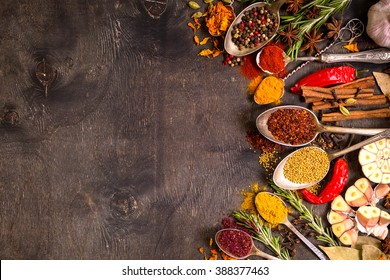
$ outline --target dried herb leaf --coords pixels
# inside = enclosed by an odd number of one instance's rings
[[[212,55],[213,53],[213,51],[209,49],[203,49],[205,50],[201,50],[198,54],[200,56],[208,57]]]
[[[197,29],[194,24],[190,22],[190,23],[187,24],[187,26],[189,26],[195,33]]]
[[[346,116],[351,114],[350,113],[349,110],[345,107],[341,105],[339,107],[340,112],[344,115]]]
[[[195,45],[199,45],[200,41],[199,37],[196,35],[193,37],[195,43],[197,44]]]
[[[345,45],[342,47],[352,52],[359,52],[359,50],[357,44],[358,43],[352,43]]]
[[[371,245],[376,247],[377,248],[381,248],[381,242],[379,239],[369,236],[358,236],[356,243],[353,246],[352,244],[352,248],[359,249],[357,250],[362,250],[362,246],[365,245]]]
[[[333,246],[331,247],[319,246],[325,253],[329,258],[331,260],[360,260],[360,250],[355,249],[353,248],[341,246]]]
[[[201,42],[200,40],[199,45],[205,45],[210,39],[210,37],[208,37],[204,38]]]
[[[200,7],[200,6],[197,2],[193,1],[189,1],[191,2],[188,2],[188,6],[192,9],[199,9]]]
[[[378,260],[382,258],[384,254],[380,249],[372,245],[362,245],[362,259],[365,260]]]

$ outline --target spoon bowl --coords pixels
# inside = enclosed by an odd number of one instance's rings
[[[262,7],[266,6],[270,8],[270,10],[276,14],[278,28],[280,24],[280,17],[279,10],[281,6],[285,3],[285,0],[278,0],[271,5],[265,2],[258,2],[250,5],[240,12],[230,26],[225,36],[224,45],[224,49],[231,55],[240,57],[248,55],[260,49],[270,41],[273,39],[277,32],[277,28],[274,32],[269,38],[258,45],[252,48],[246,48],[240,49],[234,44],[233,39],[232,33],[233,27],[237,24],[241,22],[245,12],[257,7],[261,8]]]
[[[275,197],[286,207],[286,214],[284,218],[279,224],[283,224],[287,227],[303,241],[321,260],[325,260],[327,259],[325,255],[313,244],[296,229],[291,223],[288,219],[287,207],[284,201],[277,195],[273,193],[267,192],[261,192],[257,195],[261,195],[262,193],[266,193]],[[267,215],[264,215],[264,213],[259,212],[260,216],[266,220],[267,220]]]
[[[294,190],[306,188],[314,185],[319,182],[325,177],[329,170],[329,163],[328,165],[328,169],[324,176],[320,179],[312,182],[306,183],[297,183],[293,182],[286,178],[284,171],[285,166],[288,160],[296,153],[302,149],[302,148],[293,152],[288,155],[279,163],[274,171],[273,176],[273,180],[275,184],[279,187],[283,189]],[[383,138],[390,137],[390,129],[388,129],[371,137],[356,144],[342,150],[332,153],[328,153],[322,149],[317,147],[311,147],[317,149],[327,154],[327,157],[330,163],[333,159],[337,158],[362,147],[377,141]],[[302,166],[297,166],[298,169]]]
[[[254,245],[252,238],[248,233],[239,229],[227,228],[229,229],[223,229],[218,231],[215,236],[215,241],[217,245],[224,253],[233,258],[238,259],[246,259],[247,257],[256,255],[269,260],[279,260],[279,259],[260,250]],[[234,232],[235,234],[239,234],[242,238],[244,238],[251,242],[250,243],[250,249],[246,255],[240,256],[236,255],[232,252],[231,252],[221,244],[220,240],[220,236],[223,234],[229,232],[227,231]]]
[[[263,136],[269,140],[278,144],[290,147],[301,147],[309,144],[314,141],[318,134],[324,132],[343,133],[350,134],[365,135],[369,136],[377,134],[386,130],[386,128],[351,128],[331,126],[324,125],[320,123],[316,115],[310,110],[306,108],[301,106],[291,105],[285,105],[283,106],[278,106],[267,110],[262,113],[257,117],[256,121],[256,125],[258,130]],[[284,142],[275,138],[273,134],[269,131],[268,126],[268,121],[272,114],[280,109],[304,110],[308,112],[313,116],[313,120],[316,126],[316,132],[312,139],[306,142],[298,144],[293,144]]]

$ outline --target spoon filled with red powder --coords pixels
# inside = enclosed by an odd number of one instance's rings
[[[240,259],[244,259],[252,255],[259,256],[269,260],[280,260],[275,257],[263,252],[257,248],[256,248],[250,235],[244,231],[237,229],[232,229],[223,229],[218,231],[215,236],[215,241],[218,246],[222,251],[228,255],[233,258]]]

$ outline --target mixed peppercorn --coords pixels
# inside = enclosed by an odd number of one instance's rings
[[[253,48],[257,46],[271,38],[275,33],[278,27],[277,16],[278,15],[273,12],[266,6],[264,7],[255,7],[245,12],[242,17],[240,22],[234,25],[232,29],[232,40],[235,45],[241,50],[248,48]]]

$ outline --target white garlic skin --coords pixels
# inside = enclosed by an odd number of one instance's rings
[[[368,11],[368,20],[367,24],[366,31],[369,37],[379,46],[384,47],[390,48],[390,0],[381,0],[370,7]]]

